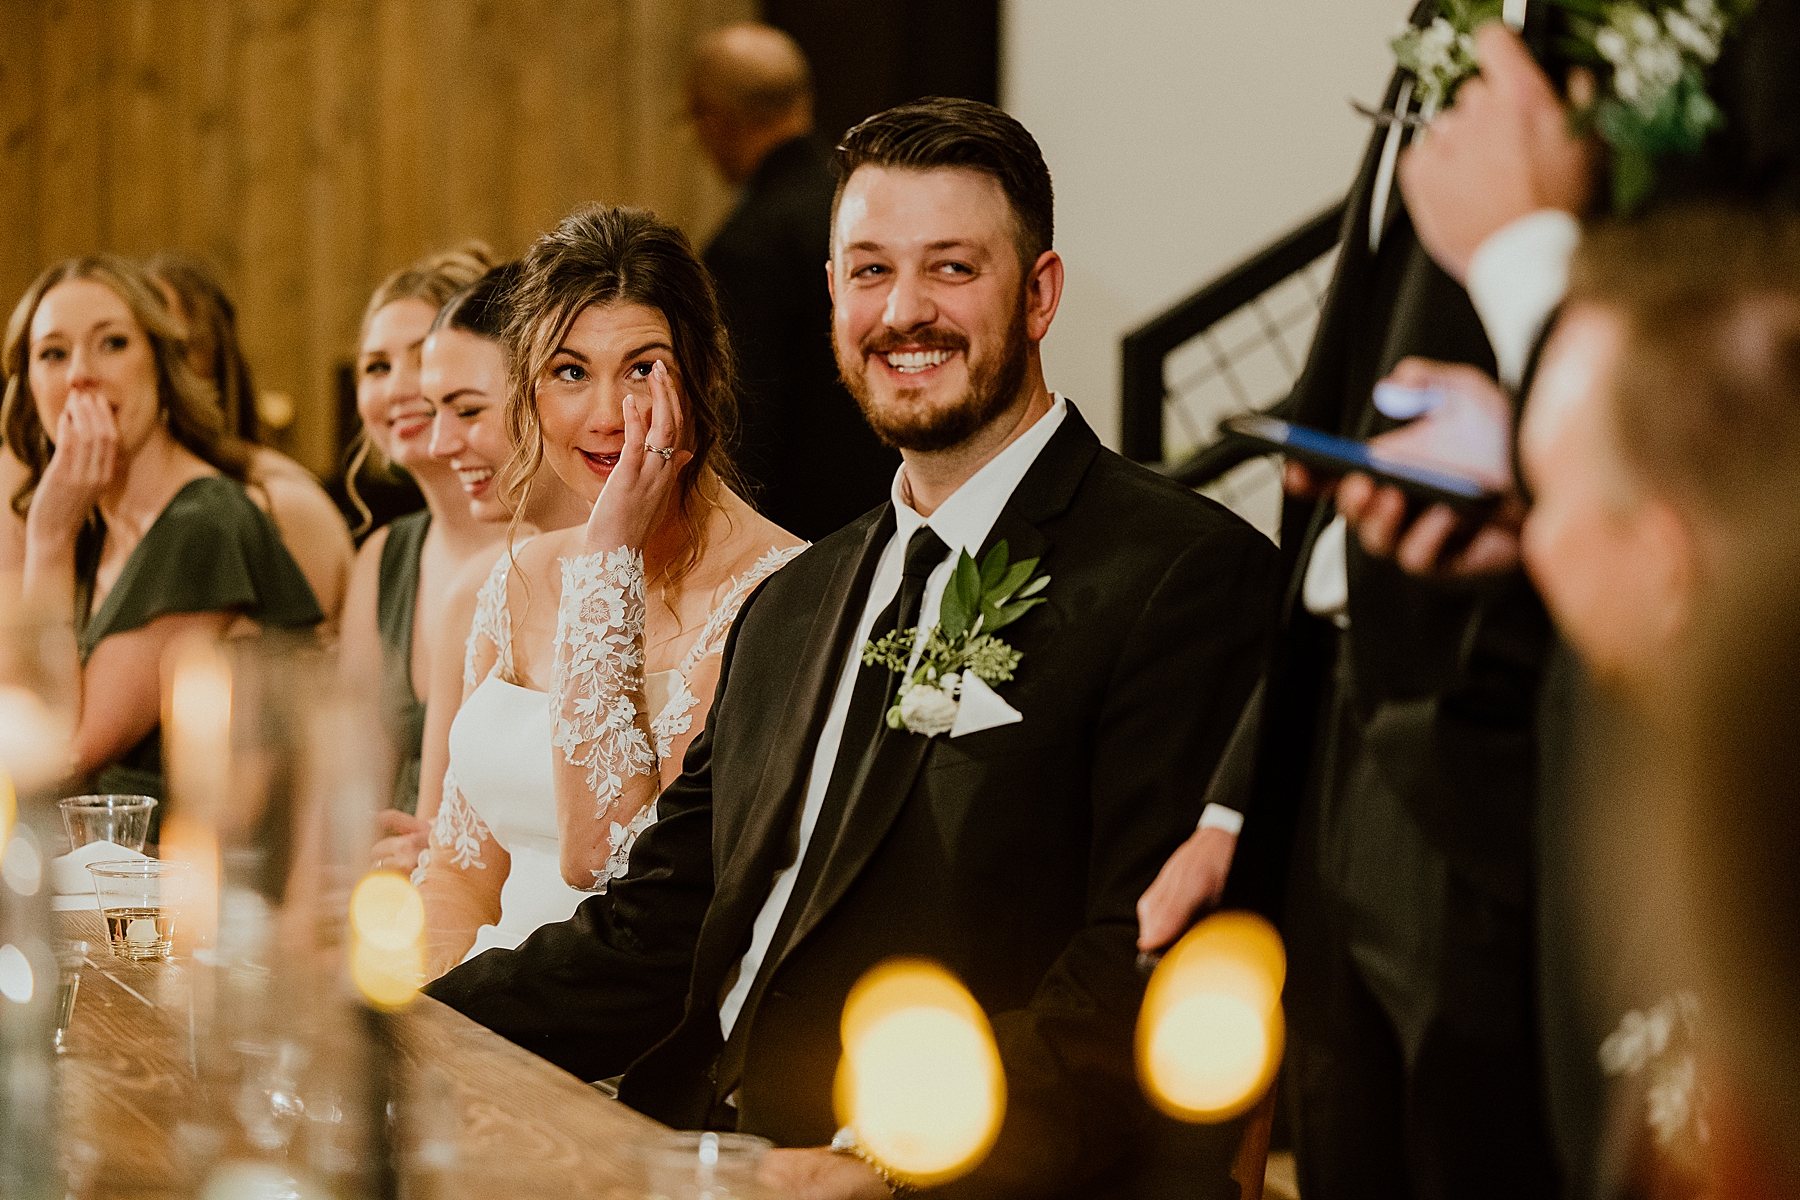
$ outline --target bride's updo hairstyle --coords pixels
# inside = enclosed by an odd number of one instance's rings
[[[738,483],[728,450],[736,430],[735,367],[712,281],[682,233],[647,210],[596,204],[572,214],[529,247],[513,294],[507,330],[511,376],[505,408],[506,429],[515,452],[501,474],[501,485],[515,513],[524,511],[529,489],[543,458],[542,430],[536,403],[537,386],[548,376],[548,365],[579,315],[590,306],[639,305],[659,311],[670,326],[686,432],[693,455],[677,478],[676,513],[685,534],[685,550],[667,567],[670,579],[680,579],[701,557],[705,509],[717,501],[719,489]]]

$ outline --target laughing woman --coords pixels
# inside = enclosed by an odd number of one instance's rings
[[[6,385],[0,428],[17,463],[10,507],[25,520],[23,588],[29,603],[69,618],[62,641],[81,696],[70,772],[74,785],[102,792],[161,794],[159,662],[170,641],[189,634],[219,636],[251,627],[309,630],[324,618],[311,590],[271,520],[244,491],[250,448],[227,432],[212,393],[188,368],[180,329],[142,268],[109,255],[64,262],[40,275],[15,308],[5,336]]]
[[[485,948],[515,946],[541,924],[567,919],[585,896],[622,873],[634,837],[654,819],[656,795],[673,777],[711,702],[725,636],[740,605],[759,582],[802,550],[797,540],[759,515],[732,490],[724,443],[734,412],[730,358],[711,283],[680,233],[644,211],[595,206],[565,220],[529,251],[508,324],[514,364],[505,413],[515,453],[501,482],[524,503],[550,472],[592,509],[584,525],[519,541],[497,560],[470,613],[450,613],[451,627],[469,631],[463,654],[451,654],[452,636],[440,636],[424,763],[425,778],[442,779],[442,797],[419,878],[427,906],[429,971],[437,975]]]
[[[484,248],[472,245],[427,258],[390,276],[376,290],[365,312],[355,369],[357,402],[365,444],[351,475],[367,452],[408,471],[425,498],[427,508],[398,518],[375,530],[362,545],[353,567],[342,620],[341,657],[346,687],[359,695],[378,697],[382,725],[396,769],[384,822],[388,834],[423,833],[412,816],[418,793],[419,752],[432,659],[431,633],[437,629],[449,583],[471,558],[496,549],[504,528],[474,518],[452,469],[429,453],[433,412],[420,387],[422,346],[441,306],[455,293],[479,279],[491,266]]]

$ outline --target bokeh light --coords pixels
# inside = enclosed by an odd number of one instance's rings
[[[351,966],[353,981],[364,996],[380,1009],[397,1009],[409,1003],[424,982],[424,905],[417,890],[406,877],[390,871],[376,871],[365,876],[353,891],[350,907],[352,942]]]
[[[1281,1060],[1285,1031],[1279,996],[1285,980],[1285,954],[1279,935],[1265,920],[1250,913],[1217,913],[1193,929],[1164,958],[1148,987],[1137,1030],[1138,1068],[1143,1089],[1160,1109],[1182,1120],[1207,1123],[1228,1120],[1256,1106],[1271,1085]]]
[[[846,1000],[841,1026],[844,1049],[836,1083],[838,1119],[855,1130],[860,1143],[884,1164],[916,1185],[938,1184],[966,1173],[982,1161],[998,1134],[1006,1103],[1004,1074],[988,1020],[966,988],[943,968],[922,960],[902,959],[879,964],[858,981]]]

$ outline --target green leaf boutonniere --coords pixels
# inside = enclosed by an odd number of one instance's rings
[[[961,552],[941,600],[938,623],[930,629],[896,629],[864,645],[861,662],[902,674],[902,681],[886,718],[888,726],[930,736],[949,731],[956,724],[966,680],[970,676],[989,686],[1011,680],[1023,655],[994,635],[1044,601],[1049,575],[1031,576],[1039,561],[1036,557],[1010,564],[1008,544],[1002,539],[979,566],[966,550]]]

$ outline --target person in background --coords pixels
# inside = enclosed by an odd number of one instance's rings
[[[202,264],[184,255],[164,251],[152,257],[146,265],[170,311],[185,330],[188,363],[196,376],[213,386],[228,431],[251,444],[251,479],[266,495],[268,508],[288,549],[300,565],[327,617],[321,634],[332,639],[343,605],[355,548],[339,511],[316,477],[296,461],[270,447],[259,445],[255,383],[238,339],[234,307],[220,284]]]
[[[375,291],[365,311],[356,363],[357,405],[363,423],[360,445],[349,472],[353,477],[367,454],[374,453],[410,472],[426,498],[427,508],[395,520],[370,534],[356,556],[344,609],[340,661],[346,687],[380,698],[384,729],[397,769],[388,789],[393,811],[382,816],[386,835],[419,833],[423,826],[411,817],[418,796],[418,758],[433,659],[431,635],[438,627],[447,588],[469,558],[499,546],[503,527],[476,519],[453,469],[429,454],[433,411],[420,389],[421,349],[439,309],[454,293],[479,279],[492,265],[486,248],[473,243],[426,258],[389,276]]]
[[[519,279],[521,264],[513,262],[495,268],[455,295],[439,310],[421,351],[421,389],[434,411],[430,447],[432,458],[448,463],[457,476],[475,520],[492,523],[512,522],[515,514],[498,476],[513,453],[505,428],[504,404],[508,383],[508,361],[503,339],[510,294]],[[447,590],[444,611],[472,611],[475,592],[492,568],[494,557],[508,553],[519,538],[583,523],[590,509],[552,474],[535,476],[508,537],[485,553],[473,555]],[[407,815],[394,809],[385,820],[391,828],[412,830],[387,835],[374,846],[375,866],[410,868],[425,848],[441,794],[441,786],[419,787],[415,823],[399,819]],[[391,630],[389,662],[382,684],[385,710],[402,710],[412,697],[410,677],[404,665],[411,660],[411,626]],[[467,629],[452,632],[451,644],[461,646]],[[392,610],[385,615],[396,624],[408,614]]]
[[[810,70],[799,48],[785,32],[748,22],[719,29],[700,40],[686,78],[689,111],[700,143],[724,180],[741,190],[737,204],[702,255],[717,287],[739,369],[742,418],[737,461],[760,510],[795,535],[816,541],[883,502],[899,457],[881,444],[839,379],[830,344],[830,300],[825,272],[835,177],[828,152],[814,137]]]
[[[70,774],[72,789],[163,796],[160,736],[162,654],[175,639],[265,629],[312,630],[325,616],[273,523],[246,491],[251,449],[227,431],[210,389],[194,376],[183,351],[183,331],[161,301],[154,282],[138,264],[102,254],[58,263],[36,279],[12,313],[4,345],[5,394],[0,429],[24,474],[8,498],[12,512],[25,520],[23,587],[26,602],[68,617],[59,638],[80,695]]]
[[[437,641],[423,777],[442,788],[428,851],[418,876],[427,914],[427,973],[437,975],[492,947],[514,948],[541,925],[567,919],[587,896],[624,872],[636,836],[656,819],[656,796],[679,775],[684,754],[710,712],[725,639],[744,599],[805,548],[733,492],[727,447],[733,414],[731,358],[709,281],[681,233],[643,210],[595,206],[572,215],[533,244],[511,302],[512,383],[505,410],[514,453],[500,486],[527,512],[548,486],[564,486],[591,515],[574,527],[511,543],[467,606],[447,610]]]

